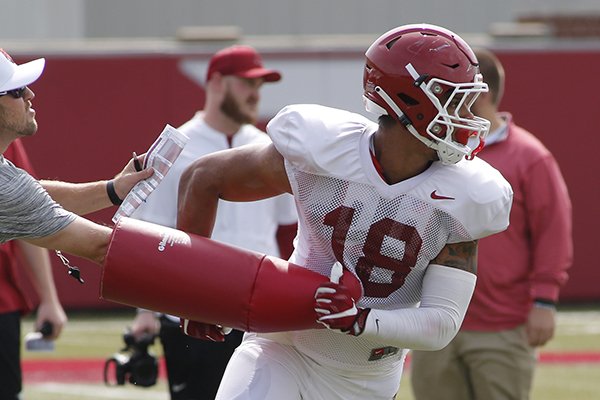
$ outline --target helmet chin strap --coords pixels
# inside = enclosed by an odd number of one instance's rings
[[[380,86],[376,86],[375,90],[386,103],[394,112],[398,117],[399,120],[404,121],[410,121],[391,98],[389,96]],[[416,130],[411,123],[404,123],[407,130],[428,147],[437,150],[437,147],[435,142],[419,134]],[[382,114],[388,114],[386,110],[372,102],[382,111]]]
[[[436,151],[439,159],[442,164],[447,165],[457,164],[465,155],[462,153],[457,151],[441,140],[436,142],[421,135],[418,132],[411,123],[405,123],[404,125],[409,132],[420,141],[428,147]],[[401,121],[410,121],[384,90],[380,87],[376,85],[375,90],[386,103],[396,114]],[[382,115],[389,114],[386,110],[372,101],[364,97],[365,103],[365,107],[367,111]]]

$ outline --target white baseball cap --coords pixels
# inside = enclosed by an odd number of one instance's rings
[[[32,83],[38,79],[42,73],[45,65],[45,59],[43,58],[38,59],[19,65],[14,62],[8,53],[7,53],[2,49],[0,49],[0,92],[8,91],[26,86]]]

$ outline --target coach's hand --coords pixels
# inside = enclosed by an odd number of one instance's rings
[[[364,331],[365,325],[370,309],[368,308],[364,309],[356,306],[355,299],[351,297],[350,291],[348,287],[339,282],[343,272],[343,266],[337,261],[332,268],[330,282],[323,283],[315,292],[315,298],[314,309],[318,316],[317,322],[321,323],[330,329],[335,329],[354,336],[358,336]]]
[[[225,339],[225,335],[229,334],[232,330],[231,328],[225,327],[219,325],[211,324],[180,318],[180,327],[183,333],[188,336],[204,340],[208,340],[216,342],[223,342]]]
[[[148,168],[139,170],[136,166],[136,159],[138,165],[143,165],[145,154],[143,154],[134,158],[130,159],[121,172],[115,176],[113,180],[114,184],[114,190],[117,195],[122,201],[132,188],[140,181],[148,178],[152,176],[154,172],[153,168]]]

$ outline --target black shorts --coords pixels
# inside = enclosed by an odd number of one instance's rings
[[[0,313],[0,399],[7,400],[17,400],[22,388],[22,375],[20,361],[20,332],[21,316],[19,311],[5,313]]]
[[[177,323],[163,316],[161,320],[161,326],[160,337],[166,362],[171,400],[197,400],[214,399],[227,364],[237,346],[241,343],[243,332],[234,330],[230,334],[225,336],[225,342],[215,342],[193,338],[182,333]]]

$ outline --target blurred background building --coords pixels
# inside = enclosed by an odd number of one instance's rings
[[[462,0],[446,1],[428,0],[414,1],[380,0],[363,1],[357,0],[311,0],[295,1],[273,0],[101,0],[1,0],[0,38],[29,39],[144,37],[174,37],[182,26],[236,26],[246,35],[377,34],[401,24],[425,21],[442,25],[461,33],[486,33],[497,24],[511,24],[523,18],[542,15],[587,15],[600,13],[600,3],[596,0],[522,0],[484,1]]]

